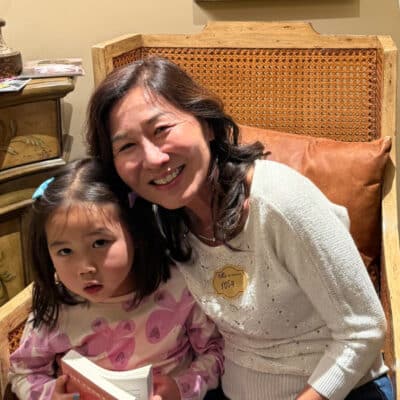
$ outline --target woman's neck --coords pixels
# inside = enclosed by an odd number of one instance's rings
[[[213,233],[213,220],[212,216],[211,205],[204,203],[203,207],[199,207],[195,209],[191,208],[187,208],[186,211],[189,221],[189,228],[193,233],[200,232],[205,232],[205,231]]]
[[[212,189],[208,182],[203,184],[196,195],[190,200],[185,207],[185,211],[189,219],[191,225],[200,227],[201,228],[207,227],[208,225],[212,225]]]
[[[213,217],[212,215],[211,192],[208,187],[203,189],[201,195],[197,196],[196,200],[191,202],[185,209],[188,219],[188,226],[189,230],[201,240],[208,244],[212,244],[216,242]]]
[[[218,241],[215,236],[212,206],[211,201],[212,194],[211,193],[211,189],[206,187],[202,191],[201,195],[197,196],[196,201],[192,202],[185,210],[189,221],[189,230],[204,242],[212,245],[217,244]],[[248,172],[246,178],[247,195],[243,206],[241,218],[245,221],[247,219],[249,208],[249,194],[254,172],[254,167],[251,167]]]

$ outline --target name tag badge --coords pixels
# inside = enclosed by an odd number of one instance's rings
[[[213,285],[216,294],[220,295],[227,299],[232,299],[239,296],[244,292],[247,287],[248,283],[248,276],[242,267],[230,265],[226,265],[226,266],[214,272]]]

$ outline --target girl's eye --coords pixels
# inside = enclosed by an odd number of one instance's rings
[[[105,247],[108,243],[110,241],[103,239],[98,239],[100,240],[96,240],[93,244],[93,247],[96,248],[100,248]]]
[[[57,255],[63,256],[67,256],[71,254],[72,252],[72,250],[68,248],[65,248],[61,249],[57,251]]]

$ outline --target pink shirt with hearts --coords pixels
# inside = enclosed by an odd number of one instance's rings
[[[182,399],[203,399],[207,390],[217,387],[219,378],[223,371],[223,342],[213,322],[207,318],[196,303],[186,287],[183,277],[176,268],[171,268],[171,277],[166,283],[162,283],[156,291],[145,299],[136,307],[132,307],[132,294],[112,299],[105,303],[92,303],[88,305],[62,306],[57,327],[51,331],[44,327],[33,329],[31,323],[27,323],[19,348],[11,356],[11,371],[9,375],[13,390],[20,399],[46,400],[51,398],[55,381],[54,361],[57,355],[61,355],[71,349],[75,349],[102,367],[112,370],[124,370],[136,368],[151,363],[155,374],[168,374],[175,378],[181,392]]]

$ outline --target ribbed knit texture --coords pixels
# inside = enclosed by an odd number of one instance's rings
[[[242,367],[226,359],[225,364],[226,373],[223,377],[223,389],[225,394],[231,399],[252,399],[275,400],[282,400],[295,399],[299,391],[299,387],[302,388],[307,384],[307,378],[303,376],[289,375],[279,374],[281,375],[268,374]]]
[[[244,251],[235,252],[224,246],[208,247],[190,234],[194,250],[194,265],[180,265],[190,290],[205,311],[214,319],[225,339],[226,373],[222,380],[232,400],[266,400],[265,393],[258,393],[271,385],[282,388],[282,393],[275,394],[274,400],[288,400],[294,398],[284,393],[286,385],[299,393],[307,380],[320,394],[333,400],[342,400],[361,380],[366,381],[386,371],[379,354],[385,331],[385,320],[381,305],[349,232],[344,224],[346,213],[344,209],[333,204],[307,179],[284,165],[269,161],[257,161],[251,189],[249,215],[243,231],[230,243]],[[226,298],[216,292],[213,282],[216,273],[227,266],[233,266],[248,275],[248,284],[243,293],[234,298]],[[242,367],[243,371],[231,370],[229,360]],[[244,384],[252,395],[239,395]],[[374,370],[370,369],[375,361]],[[248,376],[243,372],[249,370]]]

